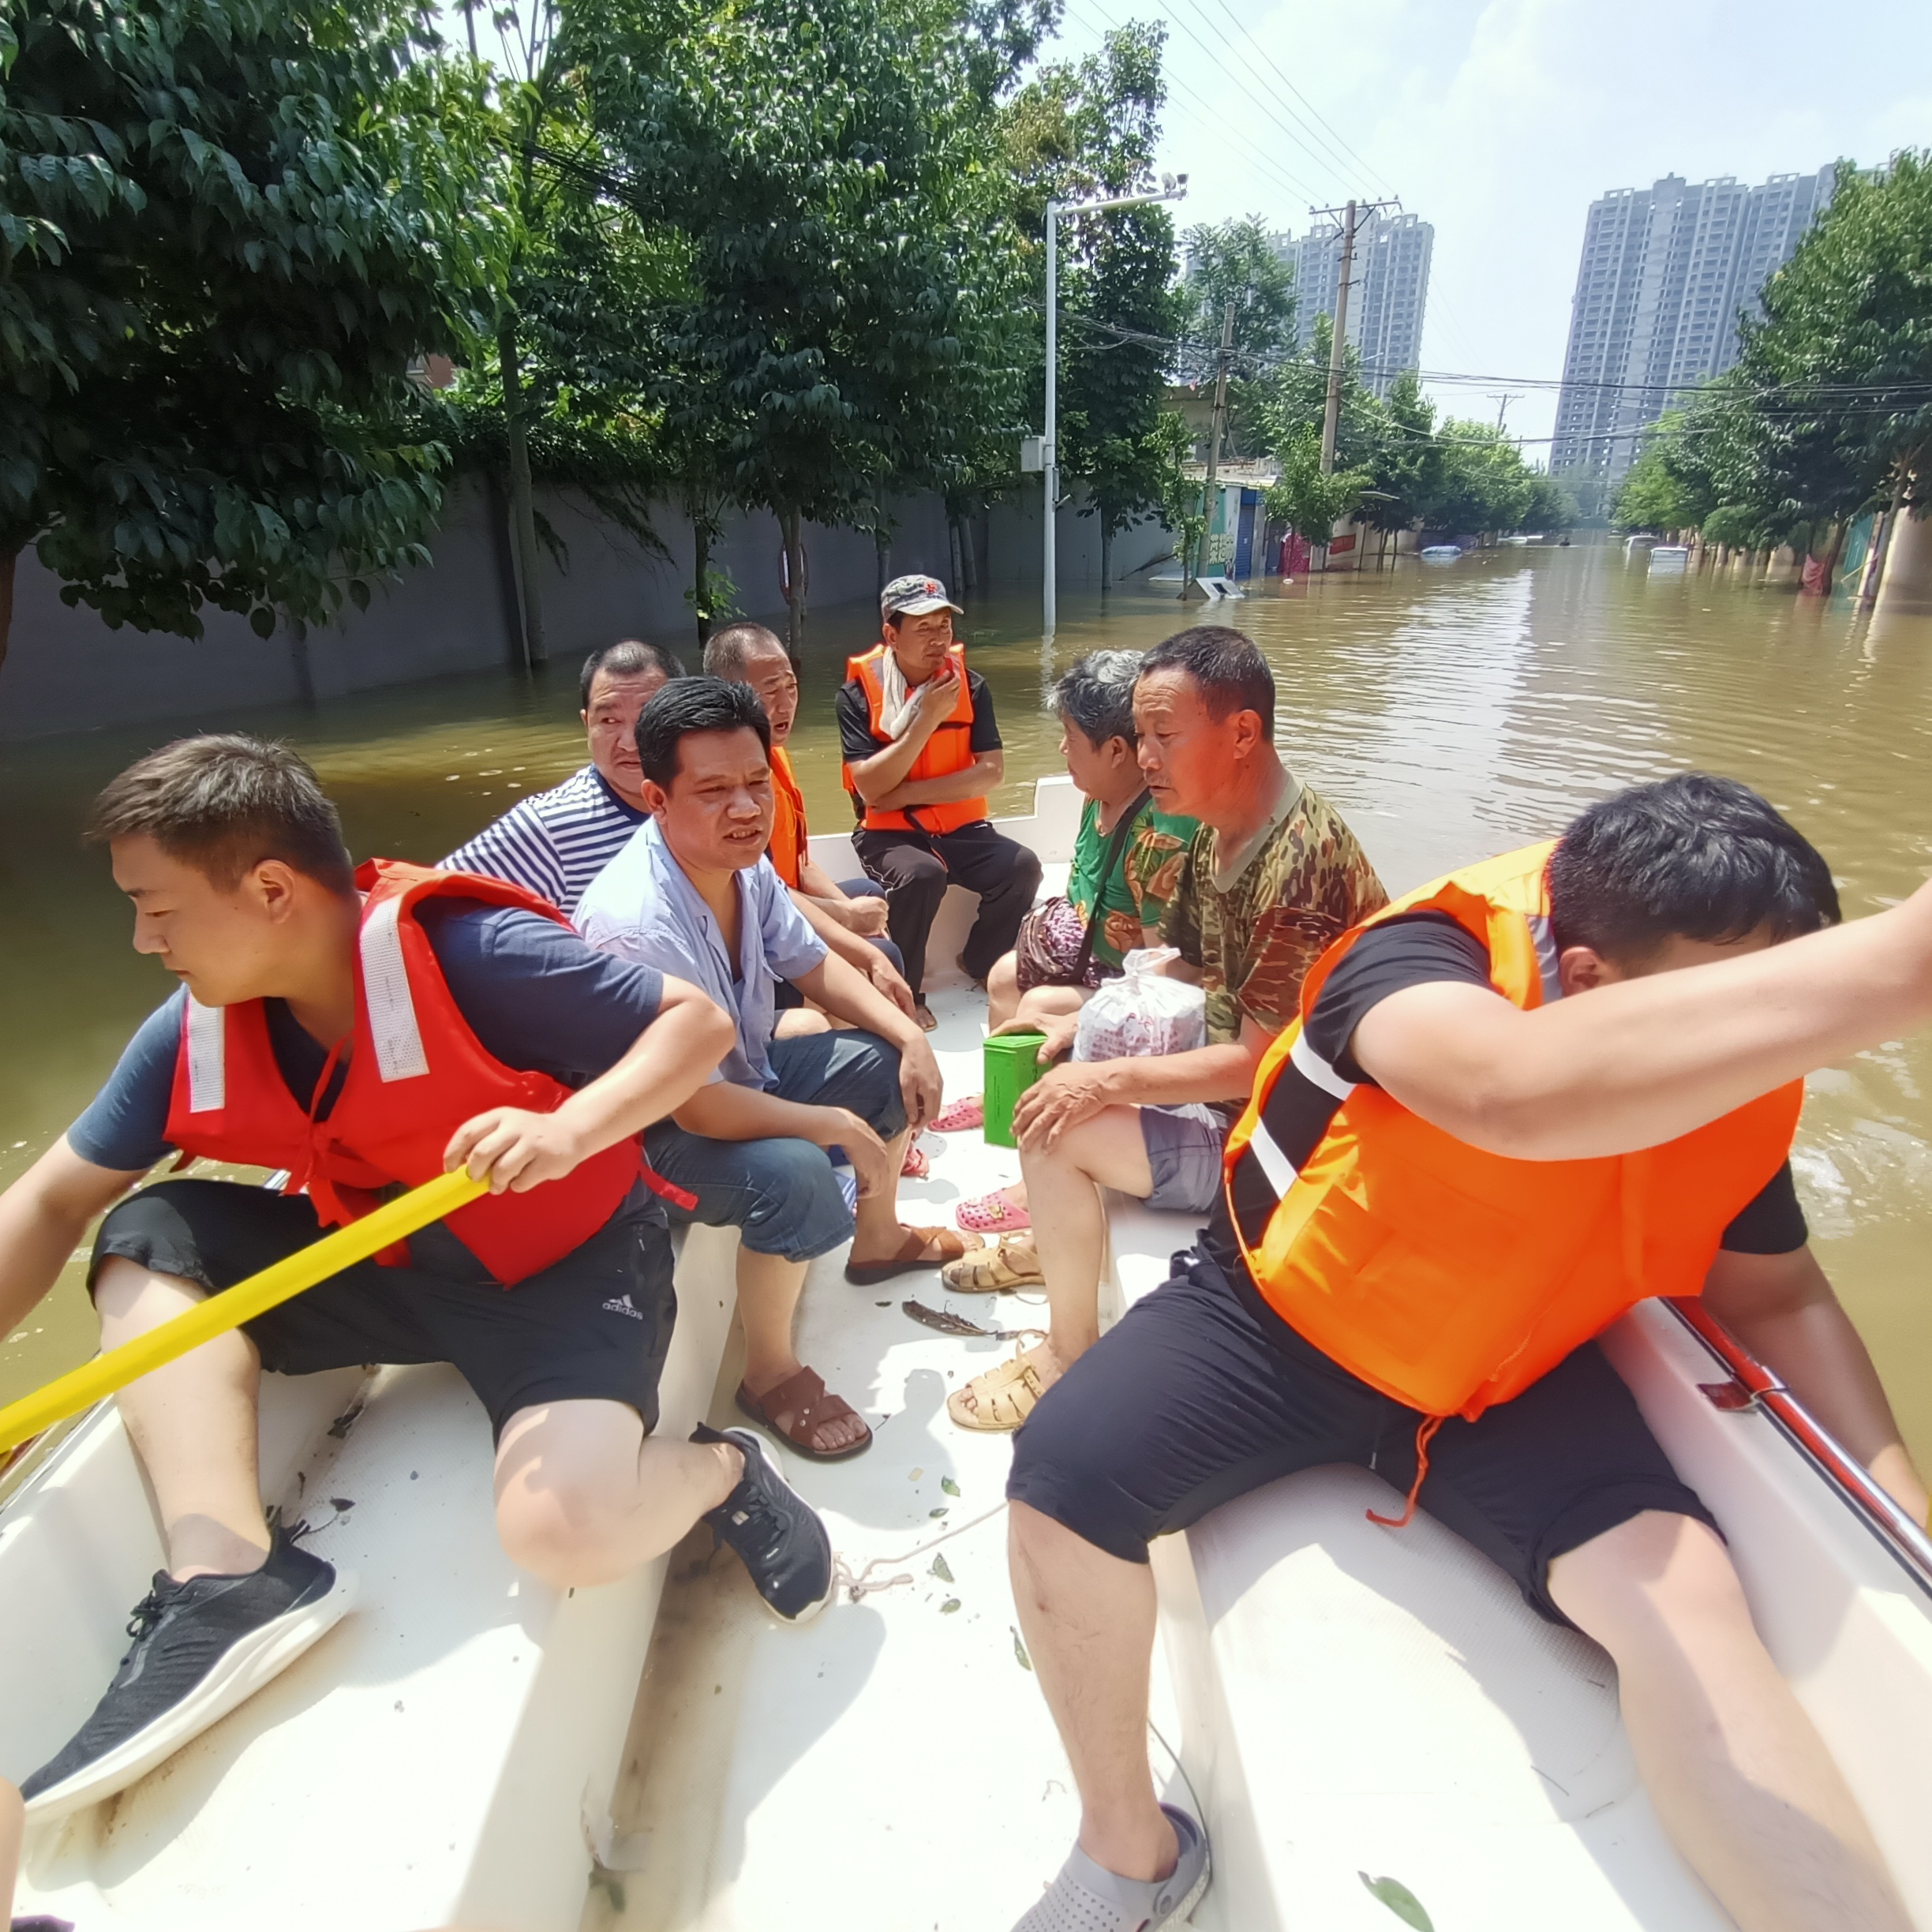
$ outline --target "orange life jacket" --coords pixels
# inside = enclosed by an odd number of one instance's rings
[[[766,853],[781,879],[792,889],[801,889],[802,864],[807,851],[808,834],[803,796],[786,749],[774,744],[770,754],[774,808],[773,829]]]
[[[1788,1154],[1803,1100],[1802,1080],[1785,1085],[1667,1144],[1621,1155],[1548,1162],[1511,1158],[1477,1149],[1417,1117],[1373,1084],[1348,1086],[1301,1043],[1301,1031],[1328,975],[1367,930],[1406,912],[1446,913],[1488,948],[1491,986],[1521,1009],[1558,995],[1544,871],[1552,844],[1543,844],[1456,872],[1397,901],[1335,942],[1305,979],[1299,1016],[1264,1057],[1251,1101],[1225,1144],[1224,1180],[1233,1233],[1260,1294],[1300,1335],[1358,1378],[1428,1417],[1475,1417],[1517,1395],[1646,1297],[1698,1294],[1727,1226],[1773,1178]],[[1283,1065],[1292,1058],[1304,1074],[1343,1096],[1320,1143],[1297,1174],[1267,1131],[1263,1114]],[[1244,1160],[1258,1164],[1277,1200],[1252,1248],[1236,1211],[1235,1170]]]
[[[425,899],[444,896],[528,910],[569,927],[563,915],[538,896],[500,880],[376,859],[359,868],[355,882],[365,894],[355,961],[355,1022],[347,1071],[329,1117],[319,1121],[291,1095],[275,1057],[262,1001],[218,1008],[187,1001],[164,1137],[185,1155],[289,1170],[285,1192],[307,1190],[324,1226],[342,1226],[369,1211],[388,1187],[417,1185],[444,1171],[444,1151],[456,1127],[477,1114],[502,1106],[548,1113],[571,1092],[550,1075],[506,1067],[483,1048],[456,1005],[415,911]],[[590,1157],[568,1174],[526,1193],[485,1196],[451,1214],[446,1225],[499,1282],[510,1286],[560,1260],[604,1226],[644,1170],[639,1142],[629,1137]],[[325,1091],[336,1060],[333,1054],[316,1089]],[[384,1262],[405,1260],[401,1249],[384,1252]]]
[[[949,651],[957,675],[957,695],[952,713],[935,728],[905,773],[907,781],[944,777],[969,768],[975,759],[970,742],[974,717],[962,646],[954,644]],[[864,829],[946,833],[987,818],[989,801],[983,796],[893,811],[863,807]],[[889,646],[882,642],[866,653],[848,660],[848,677],[859,683],[867,697],[869,727],[882,748],[891,742],[881,725],[885,694],[881,667]],[[849,762],[843,766],[844,783],[858,808],[863,801]]]

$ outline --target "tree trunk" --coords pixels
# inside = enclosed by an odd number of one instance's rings
[[[874,522],[874,531],[878,593],[882,596],[886,586],[892,578],[892,546],[889,531],[882,522]]]
[[[787,649],[795,669],[801,661],[808,588],[808,578],[800,514],[795,507],[781,511],[780,522],[784,545],[784,592],[788,612]]]
[[[10,640],[10,628],[13,613],[16,567],[20,549],[0,550],[0,668],[3,668]]]
[[[517,565],[523,619],[524,650],[526,668],[547,661],[538,579],[533,494],[523,391],[513,320],[507,318],[500,324],[498,341],[509,458],[509,483],[513,552]]]
[[[694,544],[693,603],[699,654],[708,642],[711,627],[708,596],[708,586],[713,538],[708,520],[696,513],[691,517]]]
[[[1100,563],[1101,593],[1103,598],[1106,596],[1112,582],[1111,556],[1114,539],[1114,530],[1110,519],[1103,510],[1100,513]]]
[[[949,538],[950,581],[956,599],[964,595],[966,587],[966,575],[964,564],[964,538],[960,517],[949,509],[947,519]]]

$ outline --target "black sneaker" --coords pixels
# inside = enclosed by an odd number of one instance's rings
[[[830,1538],[819,1516],[782,1477],[757,1434],[736,1427],[721,1432],[701,1425],[690,1439],[698,1442],[729,1442],[740,1449],[745,1460],[743,1479],[727,1499],[703,1517],[720,1541],[739,1553],[766,1605],[781,1619],[795,1624],[807,1622],[825,1608],[833,1592]]]
[[[21,1786],[31,1817],[51,1818],[93,1803],[128,1786],[245,1700],[306,1649],[344,1614],[354,1597],[356,1579],[296,1545],[286,1532],[279,1528],[264,1567],[244,1575],[204,1575],[182,1583],[159,1572],[127,1627],[134,1642],[95,1710],[68,1745]]]

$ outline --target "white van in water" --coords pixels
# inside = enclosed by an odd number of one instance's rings
[[[1653,575],[1678,574],[1684,571],[1687,566],[1690,553],[1687,547],[1675,545],[1656,545],[1650,549],[1649,555],[1649,568]]]
[[[842,1581],[834,1606],[806,1628],[780,1627],[702,1529],[669,1558],[616,1585],[561,1593],[517,1571],[500,1552],[492,1522],[489,1421],[453,1370],[421,1367],[266,1381],[262,1485],[323,1556],[361,1576],[354,1610],[272,1684],[119,1797],[34,1831],[17,1910],[68,1919],[84,1932],[1005,1932],[1061,1863],[1078,1822],[1071,1777],[1020,1640],[1006,1579],[1003,1492],[1009,1439],[955,1430],[945,1397],[1044,1316],[1020,1297],[948,1296],[930,1275],[879,1290],[845,1283],[837,1254],[815,1264],[802,1312],[801,1352],[867,1413],[876,1442],[851,1462],[784,1462],[831,1526]],[[1332,1468],[1292,1477],[1225,1507],[1154,1552],[1163,1614],[1148,1746],[1160,1780],[1209,1827],[1215,1876],[1193,1923],[1219,1932],[1398,1932],[1412,1898],[1442,1932],[1718,1932],[1728,1923],[1667,1841],[1636,1774],[1608,1658],[1586,1638],[1540,1621],[1486,1558],[1423,1515],[1398,1533],[1365,1521],[1400,1501],[1365,1471]],[[1720,1518],[1766,1640],[1862,1802],[1921,1931],[1932,1922],[1932,1546],[1701,1312],[1652,1302],[1612,1330],[1606,1346],[1680,1471]],[[63,1744],[99,1695],[160,1549],[144,1487],[110,1403],[17,1468],[0,1514],[0,1769],[17,1779]],[[677,1328],[661,1389],[665,1432],[734,1419],[733,1233],[697,1227],[681,1249]],[[1116,1203],[1108,1318],[1159,1282],[1191,1224]],[[933,1174],[904,1193],[934,1211],[1016,1178],[1018,1157],[969,1133],[928,1136]],[[948,1092],[979,1089],[985,1002],[959,983],[930,988]],[[1058,890],[1077,823],[1078,794],[1058,778],[1005,830],[1039,852]],[[972,901],[954,890],[930,952],[952,959]],[[846,842],[821,837],[813,856],[848,877]],[[904,1312],[910,1301],[959,1327],[945,1334]]]

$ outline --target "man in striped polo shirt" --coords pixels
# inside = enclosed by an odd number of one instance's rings
[[[661,646],[627,639],[593,651],[585,661],[580,680],[581,716],[586,728],[590,762],[561,784],[520,802],[441,862],[444,867],[504,879],[534,892],[571,915],[592,880],[623,848],[646,817],[635,739],[635,723],[646,703],[669,680],[687,675],[678,657]]]

